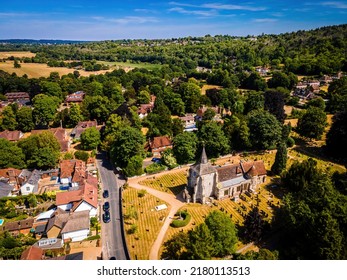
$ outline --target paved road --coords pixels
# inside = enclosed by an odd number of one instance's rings
[[[120,187],[123,185],[124,181],[120,180],[114,173],[113,169],[109,161],[102,154],[98,154],[97,159],[97,166],[99,171],[99,175],[101,180],[102,191],[107,189],[109,192],[109,197],[105,199],[102,197],[102,202],[100,206],[100,216],[102,236],[102,245],[103,259],[108,259],[114,257],[118,260],[124,260],[128,259],[126,252],[126,245],[122,231],[122,225],[120,209],[120,201],[119,197],[120,193]],[[103,209],[102,211],[102,206],[105,201],[110,201],[110,211],[111,221],[108,223],[104,223],[102,219]]]

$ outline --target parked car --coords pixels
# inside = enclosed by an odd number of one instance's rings
[[[104,223],[109,223],[111,219],[110,218],[110,212],[109,211],[105,211],[103,214],[103,217],[102,215]]]
[[[110,207],[110,205],[108,201],[103,204],[103,209],[104,211],[108,211]]]
[[[109,191],[108,190],[104,190],[103,195],[104,198],[108,198],[109,196]]]
[[[155,163],[161,163],[161,159],[159,158],[152,158],[152,160],[151,161]]]

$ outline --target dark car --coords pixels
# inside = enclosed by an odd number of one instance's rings
[[[114,256],[110,257],[110,260],[116,260],[116,258],[117,257]]]
[[[108,211],[110,207],[110,205],[108,201],[104,203],[103,208],[104,211]]]
[[[110,212],[109,211],[105,211],[103,214],[103,217],[102,215],[104,223],[109,223],[110,221]]]
[[[152,160],[151,161],[155,163],[161,163],[161,159],[159,158],[152,158]]]
[[[108,198],[109,196],[109,191],[108,190],[104,190],[103,195],[104,198]]]

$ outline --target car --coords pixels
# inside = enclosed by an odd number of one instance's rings
[[[161,159],[159,158],[152,158],[152,160],[151,161],[155,163],[161,163]]]
[[[110,212],[109,211],[105,211],[103,214],[103,217],[102,215],[104,223],[109,223],[111,219],[110,218]]]
[[[109,196],[109,191],[108,190],[104,190],[103,195],[104,198],[108,198]]]
[[[109,261],[110,260],[116,260],[116,258],[117,257],[114,256],[110,257]]]
[[[110,207],[110,205],[108,201],[103,204],[103,209],[104,211],[108,211]]]

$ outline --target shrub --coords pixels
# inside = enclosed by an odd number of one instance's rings
[[[180,216],[184,219],[180,220],[174,220],[170,225],[175,228],[179,228],[188,225],[191,219],[191,215],[186,211],[178,211],[175,216]]]
[[[137,232],[138,228],[139,227],[135,224],[134,224],[129,228],[131,229],[128,229],[127,233],[129,234],[133,234]]]
[[[145,196],[147,192],[147,191],[143,189],[139,191],[138,192],[138,197],[141,198]]]
[[[145,172],[149,174],[151,174],[159,172],[164,170],[167,168],[163,165],[158,163],[154,163],[150,165],[145,168]]]
[[[89,158],[89,153],[84,151],[76,151],[74,154],[75,158],[87,162],[88,158]]]
[[[293,147],[295,145],[295,141],[292,137],[288,137],[286,144],[287,144],[287,147]]]

